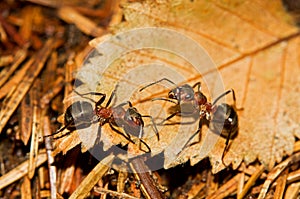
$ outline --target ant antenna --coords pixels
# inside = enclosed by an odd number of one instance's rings
[[[139,90],[140,92],[149,87],[159,83],[163,81],[166,81],[174,85],[175,86],[177,86],[174,82],[166,78],[163,78],[159,80],[149,84],[145,86]]]
[[[178,103],[171,100],[167,98],[153,98],[152,101],[160,100],[167,101],[173,103],[177,105]]]

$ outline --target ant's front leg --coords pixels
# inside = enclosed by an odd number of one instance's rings
[[[117,107],[122,107],[126,105],[127,103],[129,107],[133,107],[131,102],[129,101],[125,101],[127,102],[124,102],[116,106]]]
[[[143,115],[140,117],[146,117],[150,118],[154,128],[154,130],[158,140],[159,142],[159,133],[155,122],[154,121],[153,117],[149,115]]]

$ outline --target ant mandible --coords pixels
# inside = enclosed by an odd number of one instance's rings
[[[132,140],[130,134],[132,134],[138,137],[140,141],[140,144],[142,143],[146,146],[148,151],[143,152],[151,152],[150,148],[142,139],[144,132],[144,122],[142,118],[145,117],[150,118],[154,128],[154,130],[158,140],[159,140],[159,136],[158,131],[153,119],[150,115],[142,115],[138,112],[136,108],[131,105],[133,104],[129,101],[122,103],[116,106],[109,106],[111,103],[115,95],[116,89],[115,89],[110,96],[105,106],[102,105],[106,98],[106,94],[95,92],[90,92],[81,94],[74,90],[75,93],[82,97],[92,101],[95,103],[95,108],[92,107],[92,104],[86,101],[77,101],[70,105],[66,110],[64,116],[64,126],[56,132],[48,136],[52,136],[61,132],[66,129],[75,129],[86,128],[95,123],[99,123],[100,129],[104,124],[108,123],[113,131],[123,136],[130,142],[135,144]],[[97,101],[92,100],[91,98],[85,97],[87,95],[99,95],[100,99]],[[116,128],[121,127],[124,130],[124,134]],[[129,107],[126,111],[123,107],[128,103]],[[142,150],[140,145],[139,146],[140,150]]]
[[[152,100],[164,100],[173,103],[177,105],[186,104],[190,105],[192,108],[186,111],[183,109],[178,109],[161,122],[163,123],[177,115],[188,115],[192,116],[197,115],[199,122],[197,131],[191,136],[183,148],[187,147],[188,143],[198,134],[199,136],[199,140],[189,145],[190,146],[197,143],[201,141],[201,134],[202,126],[205,122],[209,122],[209,127],[213,132],[220,133],[224,137],[226,137],[225,148],[222,155],[222,161],[228,149],[229,145],[229,140],[237,134],[238,130],[238,118],[236,104],[236,100],[235,93],[233,89],[228,90],[215,99],[212,103],[208,102],[206,97],[201,91],[201,83],[199,82],[192,86],[186,84],[179,86],[172,81],[166,78],[163,78],[159,80],[149,84],[140,89],[141,91],[149,87],[159,83],[163,81],[167,81],[175,86],[168,94],[168,98],[155,98]],[[232,93],[233,101],[233,105],[231,105],[224,103],[217,105],[217,103],[220,99],[229,94]],[[195,92],[194,90],[197,86],[197,91]]]

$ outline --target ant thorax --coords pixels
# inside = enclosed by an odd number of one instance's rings
[[[111,108],[100,107],[96,109],[96,115],[98,116],[100,124],[102,125],[108,121],[106,120],[108,120],[113,116],[113,112],[112,112]]]
[[[195,117],[198,117],[199,115],[199,106],[195,100],[191,100],[193,101],[180,101],[180,103],[179,104],[175,106],[177,110],[178,111],[179,111],[181,116],[191,116],[195,115]]]
[[[199,116],[200,114],[200,119],[203,118],[204,118],[208,121],[212,120],[211,119],[211,115],[212,115],[211,109],[212,105],[210,103],[206,103],[201,105],[200,104]]]

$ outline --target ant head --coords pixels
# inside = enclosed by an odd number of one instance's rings
[[[125,120],[128,121],[134,122],[134,123],[139,125],[139,124],[143,123],[141,114],[139,113],[135,107],[129,107],[126,111],[125,116]]]
[[[187,84],[185,84],[185,85],[177,87],[173,89],[168,93],[168,97],[171,99],[175,99],[179,102],[183,101],[185,102],[194,100],[194,96],[195,94],[193,88]]]
[[[130,117],[128,116],[134,117],[138,117],[140,115],[135,107],[129,107],[127,110],[125,115],[127,116],[125,117]]]

